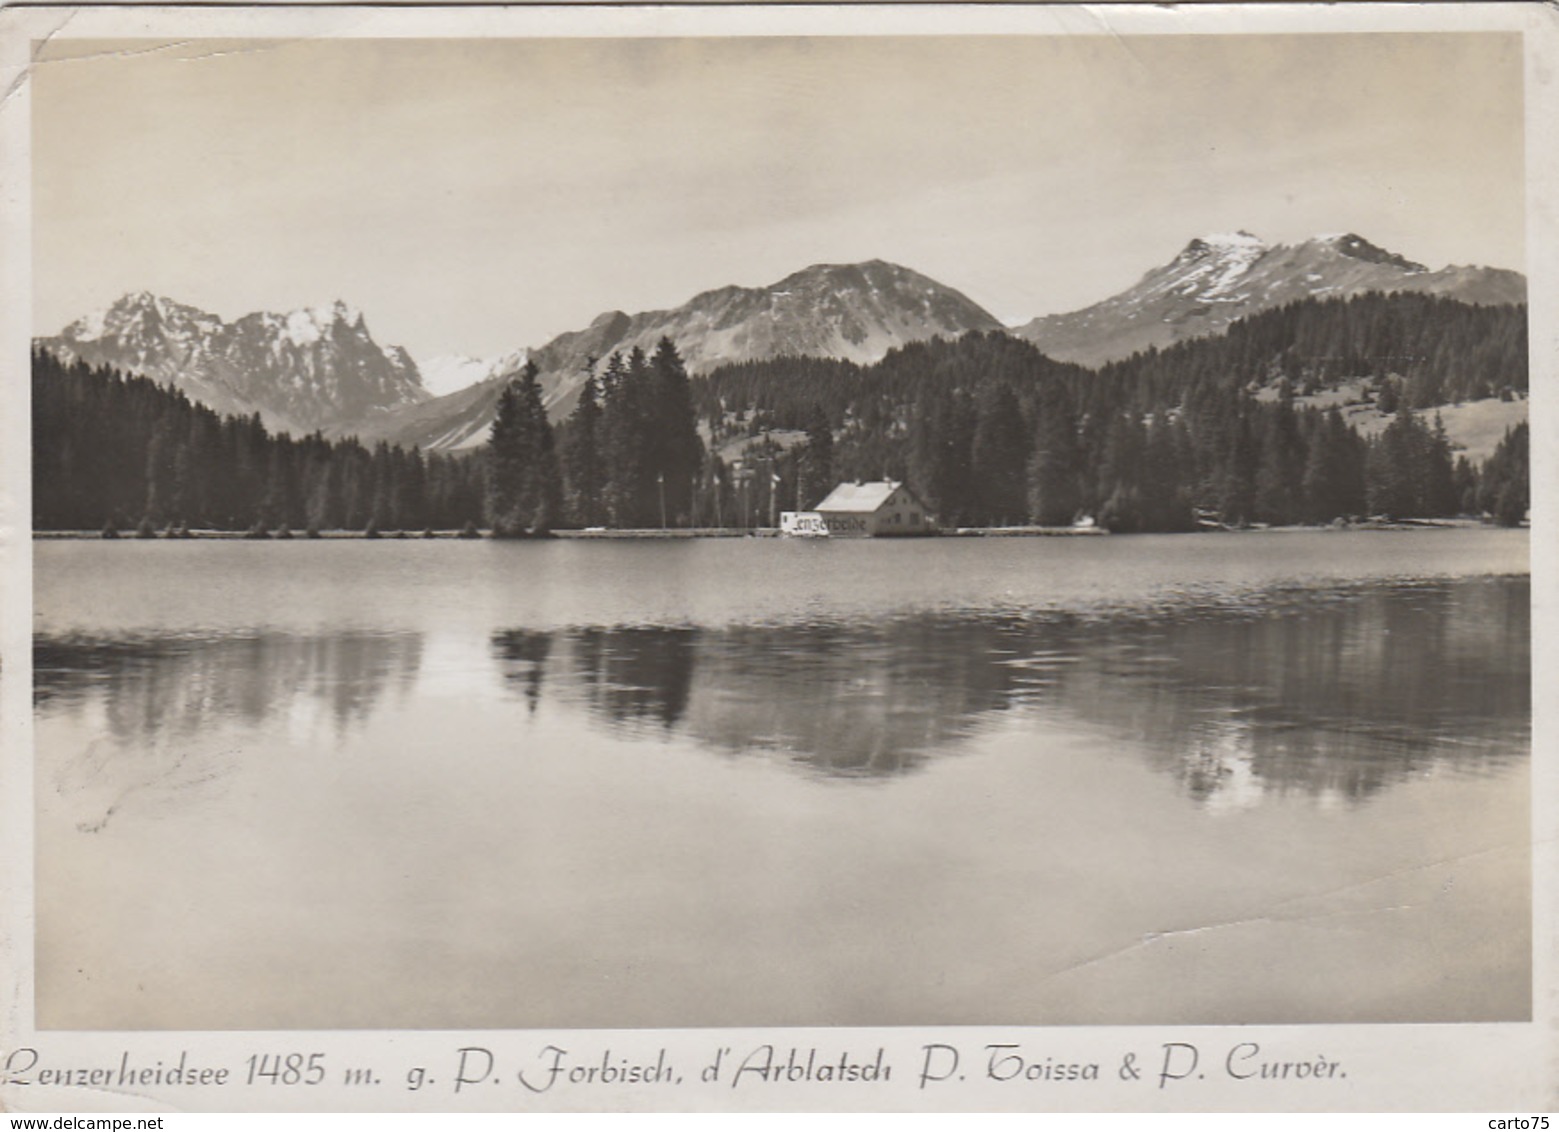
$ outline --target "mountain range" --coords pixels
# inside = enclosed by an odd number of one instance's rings
[[[212,314],[144,291],[122,297],[105,310],[73,322],[56,336],[36,341],[68,364],[78,360],[170,382],[189,397],[223,414],[258,414],[273,431],[350,430],[366,420],[429,399],[415,362],[403,348],[376,344],[360,311],[338,300],[331,307],[302,309],[285,313],[255,312],[229,323]]]
[[[585,329],[562,334],[537,349],[520,351],[478,366],[485,376],[479,384],[368,422],[358,433],[364,440],[385,440],[455,450],[483,443],[502,387],[530,361],[537,365],[544,404],[555,418],[571,411],[592,362],[639,348],[650,354],[662,337],[672,338],[690,374],[699,375],[723,364],[793,355],[826,356],[868,363],[881,359],[891,348],[937,336],[955,337],[971,330],[1002,330],[1001,322],[961,293],[907,268],[878,260],[852,265],[813,265],[764,288],[726,287],[701,293],[676,308],[630,314],[615,310],[601,313]]]
[[[1012,330],[1057,360],[1093,366],[1127,357],[1134,352],[1218,333],[1240,318],[1307,297],[1347,297],[1371,291],[1432,293],[1476,304],[1525,302],[1526,282],[1519,272],[1488,267],[1450,266],[1436,271],[1377,246],[1355,234],[1323,235],[1292,245],[1270,245],[1247,232],[1194,238],[1171,262],[1152,269],[1125,291],[1078,311],[1039,317]]]
[[[912,341],[1007,329],[994,316],[956,290],[902,266],[874,260],[850,265],[815,264],[766,287],[725,287],[700,293],[677,308],[637,313],[606,311],[584,328],[492,359],[440,358],[419,366],[403,348],[376,344],[360,311],[338,301],[332,307],[246,315],[234,322],[148,293],[133,294],[37,343],[67,362],[79,360],[165,380],[218,412],[260,415],[272,431],[310,432],[452,451],[483,444],[502,387],[530,361],[538,367],[544,402],[555,419],[570,412],[592,363],[639,347],[650,353],[661,337],[671,337],[694,376],[724,364],[793,355],[825,356],[869,363]],[[1172,261],[1149,271],[1131,288],[1079,311],[1043,316],[1008,331],[1060,360],[1094,366],[1187,338],[1219,333],[1239,318],[1307,297],[1344,297],[1369,291],[1420,291],[1486,304],[1525,301],[1525,278],[1515,271],[1484,267],[1430,269],[1351,234],[1318,237],[1292,245],[1269,245],[1248,233],[1194,238]],[[427,386],[455,390],[435,397]]]

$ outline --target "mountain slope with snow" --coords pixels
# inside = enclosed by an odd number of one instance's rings
[[[522,368],[529,354],[526,348],[493,358],[477,358],[466,355],[442,356],[419,361],[418,366],[424,388],[434,398],[456,393],[491,379],[497,374],[517,372]]]
[[[1147,272],[1138,283],[1117,295],[1077,311],[1040,317],[1011,330],[1056,359],[1092,366],[1185,339],[1220,333],[1239,318],[1304,298],[1346,297],[1370,291],[1419,291],[1482,304],[1525,302],[1525,279],[1520,273],[1496,268],[1455,266],[1434,270],[1379,247],[1352,233],[1320,236],[1292,245],[1270,245],[1244,231],[1194,239],[1170,262]]]
[[[600,315],[585,330],[561,335],[530,355],[541,371],[544,393],[550,404],[572,403],[589,358],[603,359],[615,350],[625,353],[636,347],[650,354],[662,336],[673,339],[691,375],[706,372],[718,365],[790,355],[834,357],[865,363],[877,361],[894,347],[936,336],[957,336],[969,330],[1001,330],[1000,321],[960,293],[910,269],[879,260],[847,265],[815,264],[764,288],[730,286],[703,292],[677,308],[629,315],[616,310]]]
[[[381,347],[373,340],[361,311],[339,301],[328,307],[303,309],[285,313],[255,312],[228,323],[213,314],[145,292],[125,296],[105,310],[72,323],[55,336],[36,341],[66,362],[79,360],[171,383],[191,398],[221,413],[259,414],[271,430],[299,432],[333,429],[428,399],[414,360],[399,346]]]
[[[602,363],[610,354],[640,348],[650,355],[661,337],[671,337],[691,374],[697,375],[722,364],[791,355],[836,357],[866,363],[878,360],[892,348],[936,336],[956,336],[970,330],[1002,330],[998,320],[962,294],[908,268],[877,260],[858,264],[811,266],[765,288],[725,287],[701,293],[678,308],[637,313],[606,311],[584,329],[564,333],[537,349],[515,353],[481,385],[395,412],[358,431],[363,437],[442,448],[470,447],[484,442],[496,402],[506,380],[518,374],[527,360],[537,364],[544,404],[555,419],[569,413],[586,378],[590,362]]]
[[[539,347],[484,360],[464,357],[430,359],[424,371],[403,349],[376,344],[361,313],[343,303],[279,314],[260,311],[229,322],[204,311],[142,291],[36,342],[61,357],[165,380],[219,413],[260,414],[269,428],[451,450],[484,444],[501,389],[531,361],[538,367],[544,403],[555,420],[569,413],[588,374],[614,352],[653,351],[661,337],[671,338],[694,376],[721,365],[792,355],[832,357],[868,364],[912,341],[1005,329],[993,316],[962,294],[908,268],[874,259],[860,264],[815,264],[766,287],[727,286],[700,293],[677,308],[631,314],[613,309]],[[1433,270],[1350,234],[1317,237],[1294,245],[1270,245],[1245,232],[1194,239],[1170,262],[1149,271],[1131,288],[1082,310],[1039,318],[1011,331],[1059,360],[1094,365],[1180,340],[1220,333],[1236,319],[1299,299],[1387,291],[1422,291],[1476,303],[1524,302],[1525,278],[1517,272],[1468,265]]]

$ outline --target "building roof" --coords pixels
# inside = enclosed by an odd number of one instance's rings
[[[872,513],[879,509],[902,484],[894,481],[879,481],[866,483],[852,482],[841,483],[821,502],[815,507],[815,511]]]

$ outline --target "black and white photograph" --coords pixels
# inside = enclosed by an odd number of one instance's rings
[[[25,42],[26,161],[9,163],[29,253],[8,390],[28,449],[8,454],[7,554],[30,558],[30,602],[7,596],[8,655],[7,774],[26,783],[27,924],[25,989],[7,1016],[37,1061],[7,1064],[11,1085],[78,1039],[133,1063],[200,1062],[200,1033],[290,1033],[224,1062],[246,1088],[354,1083],[308,1034],[463,1034],[416,1070],[451,1103],[567,1105],[679,1108],[677,1087],[727,1090],[701,1106],[879,1105],[872,1092],[770,1103],[746,1085],[894,1086],[897,1104],[931,1104],[938,1083],[1023,1078],[1029,1091],[967,1100],[975,1107],[1106,1107],[1137,1058],[1066,1053],[1072,1035],[1141,1033],[1142,1105],[1196,1081],[1281,1078],[1319,1107],[1361,1107],[1318,1033],[1505,1034],[1522,1052],[1515,1097],[1552,1070],[1552,951],[1535,820],[1534,658],[1533,515],[1553,312],[1528,306],[1553,247],[1533,248],[1534,83],[1553,97],[1521,5],[1301,28],[1204,12],[1163,33],[1070,7],[962,23],[840,7],[759,26],[752,12],[573,11],[510,26],[309,12],[308,32],[158,8],[142,24],[53,16]],[[576,1060],[641,1092],[560,1099],[579,1033],[609,1034]],[[759,1035],[710,1045],[716,1065],[660,1047],[662,1031]],[[392,1106],[424,1083],[394,1064]],[[498,1055],[492,1033],[551,1035],[530,1043]]]

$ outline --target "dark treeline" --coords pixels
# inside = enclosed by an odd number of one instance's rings
[[[1226,335],[1139,354],[1096,371],[1048,359],[1030,344],[996,332],[909,344],[869,367],[833,360],[785,358],[725,367],[691,381],[672,341],[592,363],[573,413],[556,427],[547,419],[534,367],[504,390],[485,452],[457,457],[266,432],[257,416],[224,418],[155,383],[34,354],[35,524],[41,529],[204,527],[254,531],[348,529],[382,531],[490,527],[498,535],[542,534],[557,527],[761,526],[782,509],[813,507],[839,480],[892,478],[909,482],[944,527],[1069,523],[1085,515],[1116,531],[1186,531],[1202,524],[1317,523],[1369,514],[1405,518],[1487,513],[1506,523],[1521,522],[1528,505],[1527,430],[1515,428],[1481,470],[1456,457],[1432,409],[1462,397],[1516,396],[1527,388],[1524,307],[1480,307],[1419,294],[1300,302],[1235,323]],[[1352,382],[1348,395],[1393,416],[1372,441],[1352,429],[1338,408],[1304,407],[1297,397]]]
[[[709,465],[694,413],[689,376],[673,342],[663,337],[651,357],[636,347],[627,355],[612,353],[598,376],[593,359],[574,410],[554,434],[543,408],[534,363],[503,392],[491,434],[488,500],[495,534],[502,536],[541,535],[556,526],[642,528],[712,524],[703,505],[713,485],[704,477]]]
[[[1396,395],[1417,409],[1526,391],[1528,383],[1527,311],[1524,305],[1474,306],[1448,298],[1414,293],[1370,293],[1345,299],[1298,301],[1236,321],[1223,336],[1184,341],[1161,351],[1149,351],[1101,368],[1105,380],[1118,378],[1138,386],[1153,404],[1178,403],[1193,383],[1220,374],[1226,384],[1244,386],[1286,376],[1299,393],[1310,393],[1348,379],[1372,378],[1387,398],[1381,408],[1394,413]]]
[[[388,531],[462,527],[482,519],[484,483],[482,460],[409,451],[381,443],[370,450],[354,440],[327,440],[316,434],[299,439],[269,433],[256,415],[224,417],[151,380],[75,364],[67,366],[45,352],[32,355],[34,525],[36,529],[201,528],[260,532],[341,529]]]
[[[1463,511],[1478,511],[1492,515],[1502,525],[1518,525],[1530,506],[1529,425],[1524,422],[1510,429],[1481,469],[1471,498],[1463,497]]]
[[[767,436],[784,497],[812,506],[833,482],[808,476],[821,424],[827,424],[829,472],[839,478],[906,479],[945,525],[1065,524],[1088,514],[1115,530],[1186,530],[1205,520],[1226,524],[1320,522],[1365,515],[1411,518],[1488,512],[1510,523],[1525,513],[1526,486],[1507,470],[1519,464],[1504,453],[1481,473],[1453,452],[1434,414],[1411,413],[1466,397],[1513,396],[1527,387],[1525,308],[1478,307],[1435,297],[1410,294],[1295,303],[1236,323],[1226,335],[1142,353],[1095,371],[1054,362],[1029,345],[997,332],[907,345],[872,366],[783,358],[716,369],[700,387],[698,407],[716,439]],[[1296,394],[1337,387],[1345,378],[1359,381],[1358,397],[1395,416],[1378,438],[1366,442],[1334,407],[1324,410],[1296,405]]]
[[[44,351],[33,356],[34,524],[37,529],[211,529],[260,533],[341,529],[380,532],[489,527],[499,536],[541,534],[561,526],[651,527],[716,521],[719,505],[694,414],[688,374],[671,341],[663,340],[652,357],[638,350],[609,358],[599,376],[591,376],[572,416],[556,431],[546,418],[533,365],[502,393],[488,447],[477,454],[446,456],[379,443],[370,450],[356,441],[270,434],[257,416],[222,416],[151,380],[59,361]]]

